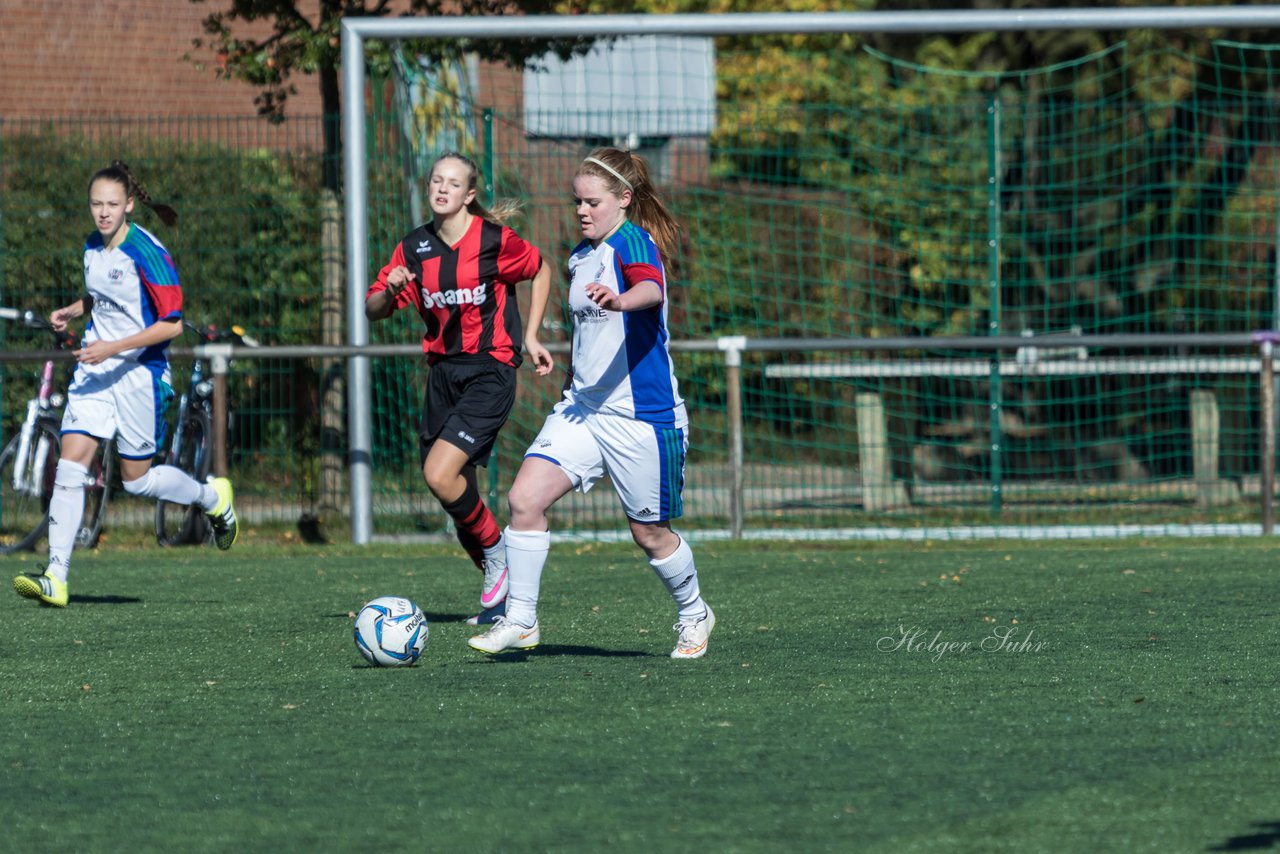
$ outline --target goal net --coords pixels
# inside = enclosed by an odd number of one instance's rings
[[[352,307],[397,241],[421,219],[426,169],[440,152],[461,149],[482,166],[485,199],[520,198],[526,210],[517,226],[558,271],[543,340],[564,345],[564,258],[578,240],[569,181],[593,146],[616,145],[642,154],[685,231],[670,295],[671,337],[680,344],[744,335],[740,470],[725,355],[714,347],[677,350],[677,370],[691,410],[691,436],[682,525],[710,536],[730,528],[736,489],[742,526],[752,536],[1086,536],[1126,533],[1249,533],[1257,528],[1262,420],[1258,351],[1247,346],[1250,331],[1277,328],[1280,47],[1243,40],[1209,39],[1203,27],[1280,25],[1220,9],[1176,10],[1199,15],[1175,33],[1160,9],[1107,17],[1118,9],[1046,28],[963,14],[898,16],[910,25],[874,35],[873,15],[527,19],[523,33],[511,21],[354,22],[347,83],[357,79],[369,96],[345,121]],[[415,443],[425,366],[405,357],[360,359],[353,368],[353,445],[367,447],[370,532],[442,531],[447,523],[421,480]],[[565,375],[541,379],[526,371],[486,485],[500,497]],[[623,526],[608,484],[556,506],[555,529],[607,537]],[[480,41],[512,36],[582,38],[575,51],[539,55],[518,69],[475,58]],[[409,343],[421,339],[421,321],[405,314],[370,330],[352,327],[352,343]],[[391,46],[394,73],[352,76],[369,43]],[[834,349],[830,339],[918,339],[918,350]],[[997,351],[952,345],[975,337],[1025,336],[1026,347]],[[1108,349],[1060,340],[1079,335],[1135,336]],[[468,47],[441,61],[439,38],[469,36]],[[1140,335],[1166,335],[1160,347],[1143,346]]]

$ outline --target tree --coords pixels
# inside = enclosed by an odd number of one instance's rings
[[[340,183],[338,163],[340,96],[339,83],[341,20],[349,16],[377,17],[394,15],[435,16],[443,15],[486,16],[565,12],[555,0],[451,0],[320,0],[310,3],[293,0],[221,0],[225,8],[208,14],[203,21],[204,35],[193,39],[194,48],[213,53],[215,71],[220,77],[241,80],[260,89],[254,100],[260,114],[276,120],[283,119],[289,97],[297,92],[295,74],[318,77],[324,117],[325,187],[337,191]],[[517,64],[551,49],[567,56],[588,46],[572,39],[554,43],[543,39],[493,41],[463,45],[435,40],[422,44],[420,52],[440,56],[456,53],[461,48],[475,52],[482,59]],[[386,55],[377,44],[370,46],[372,60],[385,63]],[[202,5],[209,0],[189,0]]]

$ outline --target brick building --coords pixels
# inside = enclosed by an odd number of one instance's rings
[[[92,128],[94,119],[107,119],[122,125],[137,119],[153,132],[179,138],[216,138],[224,144],[295,151],[323,149],[319,82],[316,77],[297,73],[290,80],[298,91],[287,101],[287,122],[275,125],[259,117],[253,101],[258,89],[240,81],[218,78],[214,53],[193,47],[192,40],[203,35],[202,18],[232,4],[227,0],[0,0],[0,132],[50,121],[111,135],[112,127]],[[571,152],[570,161],[602,135],[574,129],[537,129],[516,118],[494,142],[508,160],[533,152]],[[705,137],[700,134],[671,140],[654,149],[641,148],[653,161],[658,179],[699,179],[706,175]],[[523,116],[524,98],[520,75],[506,68],[480,65],[476,82],[481,102],[508,117]],[[299,0],[299,7],[314,20],[318,13],[318,0]],[[235,33],[264,35],[269,24],[258,24],[258,32],[237,21]],[[558,104],[549,115],[572,114],[581,104]],[[624,75],[614,85],[628,86]]]
[[[7,118],[88,117],[105,113],[122,117],[189,115],[216,116],[254,116],[254,88],[241,82],[217,79],[212,66],[216,59],[207,51],[195,51],[191,40],[202,35],[202,18],[229,2],[214,0],[199,4],[183,0],[0,0],[0,27],[5,47],[0,53],[0,116]],[[300,114],[320,114],[319,90],[312,77],[299,76],[295,81],[299,90],[289,107]],[[209,64],[203,69],[183,58],[189,53]]]
[[[211,0],[199,4],[184,0],[0,0],[0,121],[8,123],[36,120],[213,117],[240,119],[247,125],[268,124],[256,117],[255,88],[239,81],[219,79],[214,70],[216,59],[208,50],[196,51],[191,40],[203,35],[202,18],[230,4],[229,0]],[[298,117],[318,117],[321,111],[318,80],[300,74],[293,79],[299,92],[290,98],[288,114]],[[206,63],[205,68],[183,58],[187,54]],[[318,124],[312,120],[309,133],[313,135]]]

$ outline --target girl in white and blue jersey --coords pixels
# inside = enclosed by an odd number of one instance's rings
[[[691,548],[670,526],[682,514],[681,499],[689,424],[669,351],[667,261],[678,237],[678,225],[656,194],[644,159],[623,150],[598,148],[580,164],[573,181],[574,199],[583,240],[569,256],[569,303],[573,320],[571,380],[527,452],[509,493],[510,523],[504,534],[510,580],[505,613],[487,633],[470,639],[470,646],[485,653],[532,649],[541,641],[536,611],[541,574],[551,548],[547,512],[555,502],[573,490],[585,493],[606,473],[618,491],[633,538],[675,601],[677,642],[672,658],[693,659],[703,656],[716,618],[702,597]]]
[[[176,222],[176,211],[153,203],[124,163],[118,161],[93,175],[88,187],[89,206],[96,228],[84,244],[85,296],[51,313],[49,321],[59,331],[89,311],[90,317],[79,348],[74,353],[77,363],[63,416],[60,451],[49,508],[48,563],[43,575],[15,577],[14,586],[19,595],[62,608],[68,604],[67,579],[70,560],[83,515],[86,479],[100,442],[116,440],[123,488],[132,495],[182,504],[198,504],[210,515],[218,547],[229,548],[237,532],[230,482],[220,477],[203,485],[173,466],[151,467],[165,433],[164,411],[172,397],[167,350],[169,341],[182,332],[182,293],[177,273],[167,250],[154,235],[129,219],[137,199],[154,209],[169,226]]]

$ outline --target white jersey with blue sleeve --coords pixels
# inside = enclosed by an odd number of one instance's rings
[[[84,249],[84,269],[86,289],[92,300],[90,319],[83,334],[85,344],[96,340],[115,341],[140,332],[161,319],[181,320],[182,312],[182,293],[177,272],[167,250],[150,232],[135,223],[129,223],[125,239],[114,250],[104,245],[101,235],[94,232],[86,241]],[[97,365],[79,365],[77,369],[106,373],[126,362],[147,365],[157,374],[166,371],[168,340],[159,344],[123,352]]]
[[[565,399],[599,413],[629,417],[652,424],[684,428],[687,424],[687,413],[679,389],[668,347],[666,280],[660,253],[649,233],[629,220],[595,248],[586,240],[572,252],[568,263],[570,278],[569,301],[573,317],[572,382]],[[630,312],[608,311],[597,306],[586,294],[586,286],[595,282],[619,294],[645,280],[656,281],[663,291],[663,302],[649,308]]]
[[[61,428],[63,434],[84,434],[103,440],[115,438],[120,456],[127,459],[151,459],[162,446],[166,430],[165,411],[173,396],[169,381],[167,342],[125,351],[98,364],[78,363],[67,396]],[[113,250],[105,246],[99,233],[89,236],[84,247],[85,286],[92,302],[83,342],[122,340],[145,329],[161,319],[181,319],[182,293],[170,255],[154,236],[132,222],[123,242]]]

